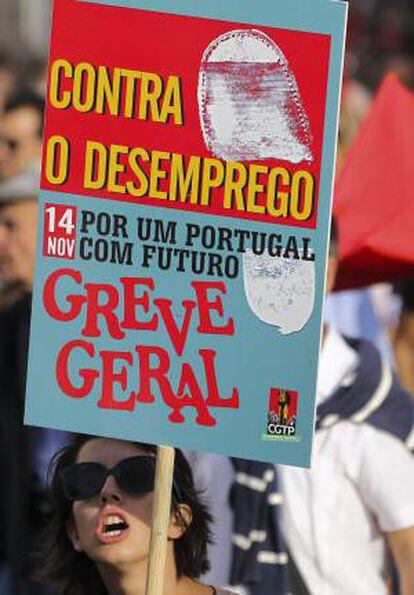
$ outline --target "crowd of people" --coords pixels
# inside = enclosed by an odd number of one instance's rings
[[[283,467],[198,452],[177,452],[167,558],[165,595],[218,595],[230,592],[248,595],[414,595],[414,460],[411,452],[414,448],[414,283],[408,280],[392,292],[384,316],[380,315],[374,289],[370,297],[371,312],[387,346],[367,341],[356,326],[342,321],[341,333],[333,325],[344,316],[343,301],[331,301],[324,329],[317,393],[317,421],[312,470]],[[0,594],[11,595],[144,594],[154,479],[154,446],[79,436],[23,425],[23,416],[31,300],[34,273],[46,67],[41,60],[18,66],[5,54],[0,56],[0,409]],[[408,88],[414,88],[414,19],[410,0],[368,0],[352,4],[339,138],[338,167],[339,172],[368,112],[382,74],[393,69]],[[328,292],[335,286],[341,221],[332,226],[328,272]],[[46,472],[53,459],[55,464],[49,486]],[[112,550],[98,544],[114,544]]]

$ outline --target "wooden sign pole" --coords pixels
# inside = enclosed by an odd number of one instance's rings
[[[167,549],[167,536],[171,515],[171,502],[173,482],[173,476],[175,452],[173,447],[158,446],[157,454],[152,527],[146,587],[146,595],[162,595],[164,587],[164,578]]]

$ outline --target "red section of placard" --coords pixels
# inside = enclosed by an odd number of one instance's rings
[[[58,59],[65,59],[73,65],[86,62],[94,67],[105,66],[111,74],[115,67],[159,74],[165,81],[170,74],[180,77],[183,101],[184,123],[180,126],[170,121],[166,123],[91,112],[83,113],[71,106],[66,109],[47,108],[46,141],[57,132],[68,140],[70,145],[70,166],[65,183],[58,185],[50,184],[43,175],[42,188],[175,209],[181,209],[296,226],[306,228],[315,228],[316,223],[330,47],[330,37],[326,35],[285,30],[267,27],[258,27],[281,48],[295,77],[311,127],[313,162],[294,163],[271,159],[259,162],[270,167],[285,167],[293,175],[296,171],[306,169],[315,179],[315,204],[311,216],[305,221],[300,221],[291,216],[274,218],[267,213],[244,212],[235,208],[223,210],[220,187],[213,191],[213,198],[208,209],[199,204],[173,202],[144,196],[139,198],[131,196],[125,191],[112,192],[105,188],[98,190],[84,189],[85,144],[87,140],[103,143],[107,147],[114,145],[145,148],[149,152],[156,150],[182,154],[188,160],[191,156],[212,157],[205,145],[201,129],[197,96],[198,77],[203,54],[213,40],[231,30],[252,29],[251,25],[164,14],[153,12],[92,4],[70,0],[57,0],[55,7],[55,22],[51,50],[51,63]],[[127,181],[132,179],[127,154],[119,157],[119,163],[128,171],[118,176],[119,187],[124,187]],[[71,90],[73,85],[70,80],[62,83],[62,90]],[[162,166],[168,173],[169,166],[166,161]],[[282,189],[290,192],[289,184]],[[266,201],[264,195],[259,201]]]
[[[44,207],[44,223],[43,246],[43,256],[62,258],[70,260],[74,260],[76,247],[76,224],[77,210],[74,206],[46,203]]]

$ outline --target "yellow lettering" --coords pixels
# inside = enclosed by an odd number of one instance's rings
[[[180,80],[177,76],[170,76],[167,81],[167,85],[163,100],[160,118],[160,122],[166,123],[170,115],[173,115],[173,120],[176,125],[182,125],[183,121],[182,110],[182,104]]]
[[[139,180],[140,186],[138,187],[131,181],[127,181],[126,187],[129,194],[136,197],[141,197],[146,195],[148,191],[148,179],[145,173],[138,164],[138,160],[141,159],[147,162],[150,158],[148,153],[145,149],[137,147],[133,149],[129,155],[129,164],[132,171]]]
[[[151,73],[143,73],[141,75],[141,83],[139,109],[139,118],[144,120],[148,119],[148,110],[150,110],[150,119],[157,122],[160,122],[160,116],[158,102],[163,90],[162,79],[157,74]]]
[[[170,159],[170,153],[162,151],[153,151],[152,156],[151,166],[150,181],[150,186],[149,193],[151,197],[164,200],[167,199],[167,192],[160,190],[158,186],[160,180],[167,178],[167,171],[160,169],[160,163],[162,160],[166,160]]]
[[[84,178],[84,186],[86,189],[99,190],[103,188],[105,184],[107,176],[107,156],[108,152],[106,147],[102,144],[98,142],[88,140],[86,144]]]
[[[100,114],[105,113],[107,106],[111,115],[118,116],[120,111],[120,94],[121,82],[119,69],[114,69],[113,75],[111,80],[108,69],[101,65],[98,70],[96,93],[96,112]]]
[[[45,172],[46,178],[50,184],[57,185],[63,184],[67,179],[69,168],[69,143],[64,137],[56,135],[49,138],[47,143],[46,152],[46,161]]]
[[[125,186],[119,184],[119,174],[124,173],[125,171],[125,166],[119,161],[119,157],[122,155],[128,154],[129,149],[125,146],[121,145],[111,145],[110,150],[109,160],[108,175],[108,190],[111,192],[115,192],[123,194],[126,192]]]
[[[71,95],[69,91],[60,92],[61,82],[61,78],[65,78],[69,79],[73,77],[73,67],[68,61],[61,59],[54,61],[51,67],[50,81],[49,96],[50,104],[57,109],[65,109],[70,105]]]
[[[290,183],[290,174],[285,168],[279,167],[272,168],[269,174],[267,194],[267,210],[270,215],[274,217],[287,217],[289,212],[289,193],[284,191],[279,190],[280,179],[283,186],[288,186]]]
[[[223,206],[225,209],[229,209],[233,208],[233,201],[238,211],[245,211],[245,205],[243,191],[247,182],[247,169],[243,164],[236,162],[227,162],[227,163],[224,187]]]
[[[211,189],[219,187],[223,183],[224,177],[224,165],[219,160],[211,158],[205,158],[203,164],[201,198],[201,204],[205,206],[210,204],[211,196]]]
[[[197,156],[191,156],[186,171],[184,171],[184,159],[182,155],[174,153],[172,154],[171,167],[171,174],[169,200],[174,201],[178,200],[183,203],[187,201],[188,196],[190,196],[190,204],[197,204],[198,200],[198,196],[200,175],[200,164],[201,158]]]
[[[87,112],[91,111],[94,105],[96,73],[92,65],[88,63],[80,63],[75,67],[73,89],[73,107],[80,112]]]
[[[252,164],[249,169],[249,179],[247,201],[247,211],[252,213],[261,214],[265,214],[265,206],[256,203],[257,195],[259,193],[263,193],[265,189],[264,185],[258,182],[258,178],[260,174],[265,174],[268,172],[269,168],[265,166]]]
[[[294,218],[299,221],[305,221],[309,219],[313,211],[314,189],[314,180],[312,174],[305,170],[300,170],[294,174],[292,181],[291,196],[291,213]]]
[[[121,71],[122,76],[126,79],[125,102],[124,105],[124,116],[130,118],[134,116],[135,101],[136,93],[137,81],[141,78],[141,73],[138,71],[123,69]]]

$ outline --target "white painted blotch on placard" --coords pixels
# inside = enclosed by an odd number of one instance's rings
[[[287,160],[293,163],[313,160],[311,145],[312,140],[309,122],[294,75],[281,49],[264,33],[258,30],[233,30],[215,39],[208,47],[203,56],[199,76],[198,97],[203,135],[207,148],[215,155],[224,160],[244,161],[271,158]]]
[[[267,254],[258,256],[254,255],[252,251],[248,250],[243,257],[244,287],[249,306],[256,316],[263,322],[277,327],[283,335],[288,335],[302,330],[311,317],[314,306],[315,296],[315,271],[314,262],[280,257],[273,257]]]
[[[235,161],[255,161],[268,158],[281,159],[296,163],[313,160],[311,145],[312,139],[308,117],[304,108],[296,80],[282,51],[264,32],[253,30],[234,30],[220,36],[209,45],[203,56],[199,75],[198,98],[201,126],[205,143],[208,149],[220,159]],[[255,315],[263,322],[277,327],[283,336],[300,331],[311,318],[315,300],[315,262],[281,257],[273,257],[268,254],[256,255],[248,250],[243,257],[244,288],[249,306]]]

